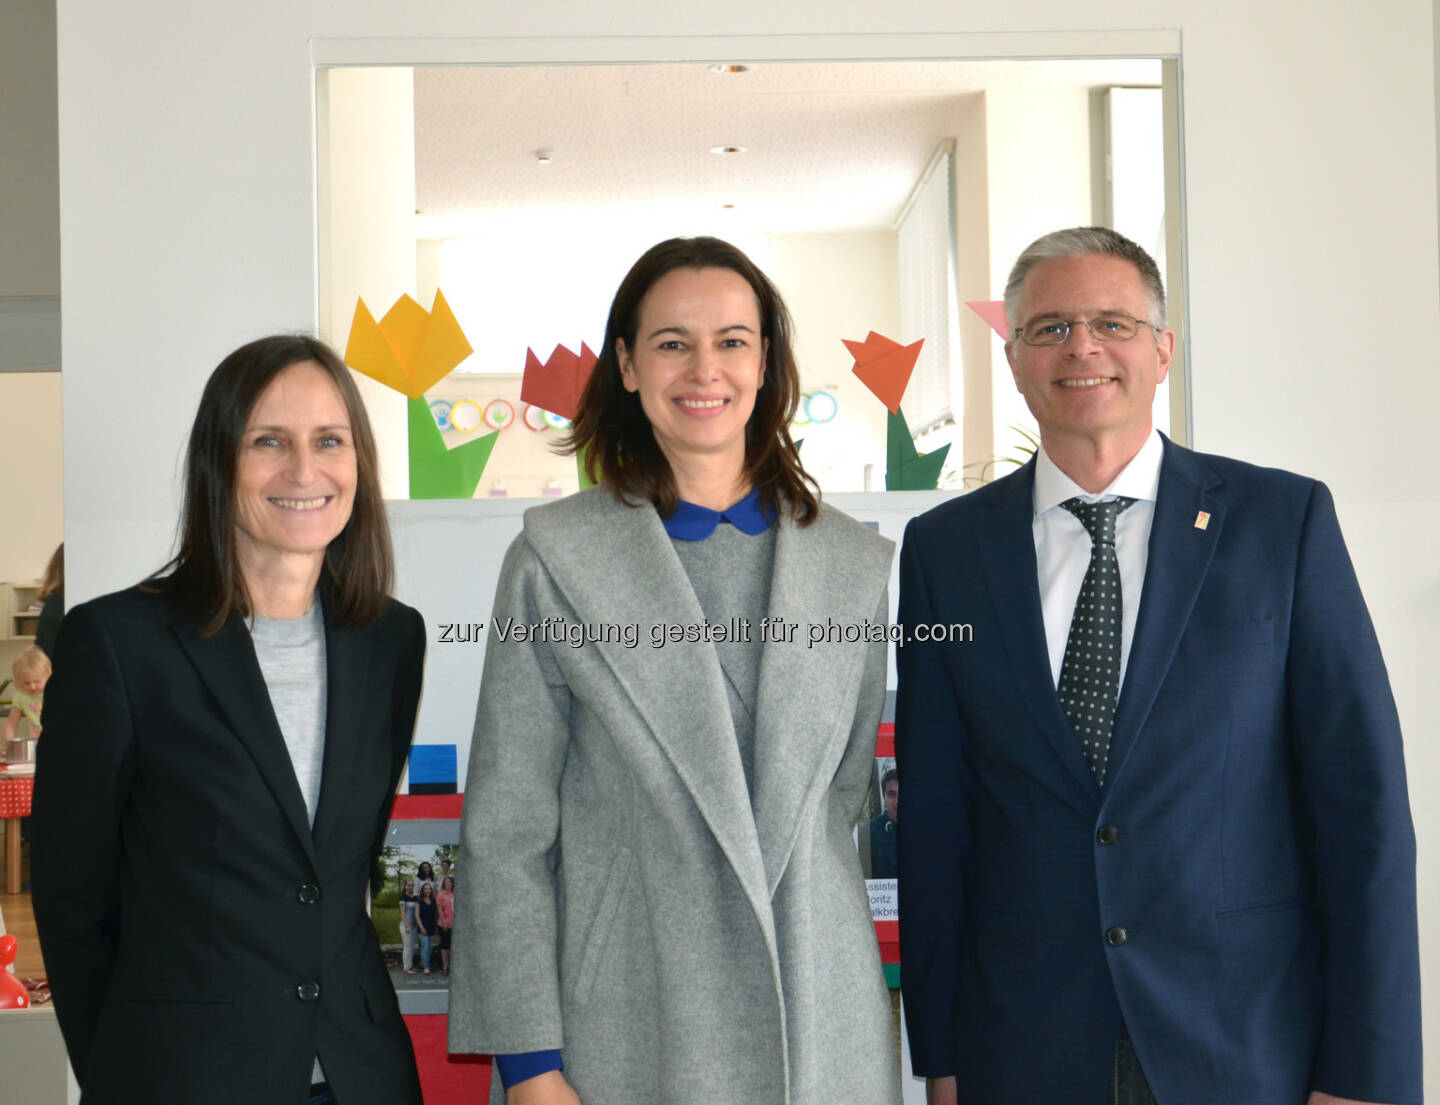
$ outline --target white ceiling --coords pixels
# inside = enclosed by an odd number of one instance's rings
[[[552,233],[557,225],[594,228],[619,222],[749,233],[789,233],[889,228],[939,143],[949,136],[956,98],[1015,84],[1095,88],[1160,84],[1160,62],[1148,59],[1077,61],[894,62],[763,64],[737,75],[720,75],[698,65],[423,68],[415,70],[417,237],[445,238],[521,230],[529,222]],[[745,154],[720,156],[707,152],[712,145],[744,145]],[[539,149],[553,150],[553,163],[541,164],[535,156]]]

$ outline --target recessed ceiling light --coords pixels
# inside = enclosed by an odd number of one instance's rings
[[[736,63],[720,63],[709,66],[709,71],[718,74],[737,74],[744,73],[749,71],[749,66],[744,64]]]
[[[538,163],[542,165],[548,165],[552,163],[554,159],[554,151],[549,148],[542,148],[535,151],[534,155]]]
[[[736,145],[718,145],[709,148],[709,152],[718,155],[726,155],[741,154],[747,152],[747,147]]]

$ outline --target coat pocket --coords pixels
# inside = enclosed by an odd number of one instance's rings
[[[590,995],[618,921],[621,907],[629,881],[633,859],[630,851],[623,847],[618,849],[607,874],[604,888],[590,925],[585,947],[573,991],[573,1000],[582,1005]]]
[[[1296,910],[1309,905],[1314,901],[1314,894],[1304,893],[1284,897],[1234,906],[1216,908],[1214,912],[1217,919],[1237,918],[1247,916]]]
[[[123,999],[127,1004],[145,1006],[233,1006],[233,998],[229,996],[214,995],[159,994],[142,993],[127,996]]]

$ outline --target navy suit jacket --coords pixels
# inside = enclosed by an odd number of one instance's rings
[[[900,618],[913,634],[898,654],[897,754],[906,811],[899,839],[903,987],[915,1073],[957,1076],[960,1102],[1102,1105],[1123,1017],[1155,1095],[1165,1105],[1301,1105],[1310,1089],[1373,1102],[1420,1103],[1422,1093],[1415,856],[1398,721],[1382,658],[1325,486],[1310,479],[1182,449],[1166,440],[1138,622],[1117,709],[1106,787],[1097,785],[1059,704],[1047,655],[1032,534],[1034,465],[919,516],[908,525],[901,560]],[[917,623],[969,623],[973,639],[936,645],[913,640]]]

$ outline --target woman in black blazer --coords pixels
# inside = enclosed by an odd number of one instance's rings
[[[413,1054],[365,907],[366,885],[410,741],[420,689],[425,634],[419,613],[390,599],[392,559],[371,431],[349,372],[327,346],[307,337],[283,336],[253,342],[225,358],[207,383],[190,437],[179,553],[165,570],[140,585],[78,606],[64,620],[50,683],[34,805],[34,905],[55,1004],[84,1105],[124,1103],[407,1105],[421,1100]]]

